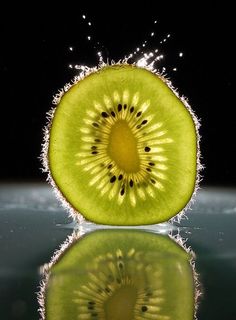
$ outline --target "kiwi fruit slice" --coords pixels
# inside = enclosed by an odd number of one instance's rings
[[[46,167],[50,170],[50,181],[58,189],[61,196],[73,209],[75,214],[80,213],[88,220],[101,224],[120,225],[136,225],[157,223],[169,220],[183,209],[190,200],[195,188],[197,173],[198,154],[197,149],[198,141],[196,121],[190,108],[174,91],[163,77],[148,70],[134,65],[121,64],[103,67],[91,73],[73,84],[60,98],[49,125],[48,143]]]
[[[193,257],[168,237],[140,230],[128,230],[108,229],[106,230],[98,230],[89,234],[76,241],[53,262],[48,272],[44,295],[44,312],[43,317],[47,320],[87,319],[96,320],[135,320],[146,319],[169,320],[192,320],[194,316],[195,302],[195,295],[194,274],[189,260]]]

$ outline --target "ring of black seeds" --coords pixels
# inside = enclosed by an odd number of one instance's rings
[[[139,181],[134,180],[127,175],[118,168],[118,173],[116,165],[109,163],[106,166],[108,170],[107,174],[109,178],[109,183],[114,184],[119,183],[122,179],[122,185],[120,182],[119,189],[119,195],[123,198],[127,187],[131,189],[135,186],[138,188],[142,187],[147,188],[150,182],[154,185],[156,181],[152,176],[152,170],[151,168],[155,166],[155,163],[151,162],[152,159],[152,154],[150,153],[151,149],[149,146],[143,146],[145,153],[149,153],[151,154],[146,156],[146,160],[151,161],[147,162],[146,166],[143,180]],[[135,110],[135,106],[130,106],[126,104],[122,105],[123,104],[119,103],[114,107],[109,109],[109,113],[107,110],[100,111],[100,119],[96,119],[96,122],[92,122],[93,130],[97,130],[93,133],[98,137],[94,140],[97,145],[91,145],[91,154],[94,156],[100,156],[100,148],[99,144],[104,144],[102,136],[100,136],[99,127],[102,122],[106,123],[106,119],[110,117],[119,119],[119,114],[121,113],[122,109],[126,110],[127,108],[131,115]],[[148,120],[144,118],[145,119],[141,119],[140,123],[135,126],[136,130],[141,130],[142,127],[148,123]],[[143,115],[143,111],[136,111],[137,112],[133,115],[138,118]],[[147,134],[145,131],[142,135],[143,136]],[[104,167],[106,165],[102,164],[100,165]],[[116,121],[115,119],[111,121]],[[116,172],[116,175],[113,174]]]

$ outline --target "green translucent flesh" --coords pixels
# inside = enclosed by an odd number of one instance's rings
[[[148,319],[158,319],[167,320],[171,319],[180,320],[192,320],[194,313],[194,286],[193,273],[189,261],[191,256],[169,238],[143,231],[131,230],[100,230],[87,235],[72,246],[62,257],[51,270],[45,298],[46,314],[46,320],[85,319],[116,320],[120,319],[117,313],[121,314],[123,320]],[[114,265],[113,279],[108,277],[111,273],[110,265]],[[122,284],[116,285],[116,277],[122,279]],[[96,307],[92,310],[88,308],[93,302]],[[149,309],[145,312],[141,312],[143,305]],[[117,267],[120,262],[123,266],[122,271]],[[111,290],[108,294],[106,289]],[[147,295],[151,300],[146,299]],[[138,296],[138,292],[143,294]]]
[[[123,65],[104,68],[100,71],[90,75],[72,87],[62,98],[56,110],[50,133],[49,154],[49,162],[51,174],[60,191],[71,205],[89,220],[97,223],[119,225],[133,225],[157,223],[168,220],[182,210],[190,199],[194,189],[196,177],[197,142],[195,125],[189,112],[183,104],[172,91],[159,77],[144,69]],[[153,114],[152,124],[163,122],[163,130],[168,130],[168,135],[175,142],[159,145],[165,149],[163,155],[169,159],[164,163],[169,167],[166,172],[167,179],[160,181],[164,187],[164,191],[154,188],[155,197],[148,196],[145,200],[137,198],[136,205],[131,207],[129,196],[125,197],[123,203],[119,205],[115,198],[109,200],[107,194],[101,196],[101,191],[94,185],[90,187],[91,175],[83,170],[83,166],[76,165],[76,154],[85,151],[81,149],[83,133],[79,129],[86,126],[83,119],[87,118],[87,109],[93,110],[93,101],[103,102],[104,95],[111,97],[116,90],[121,95],[127,89],[129,93],[128,105],[131,105],[131,100],[134,94],[139,92],[140,96],[139,105],[148,100],[150,104],[147,114]]]

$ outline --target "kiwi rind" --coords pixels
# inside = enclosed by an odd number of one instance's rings
[[[91,279],[88,275],[92,273],[95,275],[102,271],[107,270],[106,264],[112,261],[124,262],[124,268],[127,268],[130,278],[133,278],[135,283],[135,273],[138,269],[132,274],[133,270],[130,266],[137,266],[142,269],[140,274],[144,274],[144,278],[140,277],[138,283],[143,284],[153,290],[158,287],[163,291],[163,296],[164,302],[159,305],[160,308],[159,315],[170,316],[162,319],[188,320],[193,319],[195,306],[195,283],[196,278],[192,260],[193,256],[192,252],[188,250],[188,252],[168,237],[144,231],[132,229],[113,229],[109,230],[98,230],[88,234],[79,239],[75,236],[68,241],[59,252],[55,255],[50,264],[45,267],[44,279],[42,286],[40,298],[41,310],[41,318],[50,320],[59,319],[77,319],[78,315],[78,310],[85,310],[79,305],[76,297],[77,293],[82,284],[86,286]],[[132,249],[136,253],[128,260],[124,258]],[[159,278],[153,275],[158,269],[161,276]],[[124,260],[116,255],[118,251],[123,255]],[[160,284],[154,284],[158,280]],[[99,265],[98,270],[95,264]],[[100,265],[96,262],[100,260]]]
[[[199,185],[200,177],[199,173],[202,167],[200,163],[200,158],[199,143],[200,137],[198,132],[199,126],[199,122],[193,112],[186,100],[178,95],[177,91],[173,89],[171,82],[163,77],[165,76],[153,72],[154,75],[158,77],[167,85],[168,89],[172,91],[173,95],[177,97],[189,115],[189,119],[192,123],[195,140],[194,144],[195,151],[194,162],[195,160],[194,174],[192,174],[192,185],[187,195],[180,205],[169,210],[168,215],[165,211],[165,209],[154,212],[154,208],[150,210],[146,203],[142,203],[138,208],[127,207],[127,206],[120,208],[119,213],[109,212],[109,208],[112,208],[111,202],[106,204],[99,210],[100,204],[104,202],[102,198],[99,201],[99,205],[91,206],[89,209],[84,207],[85,199],[80,199],[75,203],[68,195],[68,191],[65,196],[63,189],[63,185],[60,185],[54,175],[51,169],[50,158],[49,156],[50,152],[51,127],[55,114],[60,106],[60,102],[68,90],[77,85],[85,78],[104,70],[111,68],[138,68],[134,65],[130,65],[123,63],[119,64],[115,64],[112,66],[103,65],[98,68],[94,68],[86,71],[86,73],[75,79],[73,83],[68,85],[56,96],[54,101],[58,106],[50,111],[49,115],[49,121],[48,125],[45,129],[44,142],[42,156],[44,168],[44,171],[48,172],[48,180],[54,187],[56,194],[63,204],[69,211],[72,217],[76,219],[81,219],[85,218],[96,223],[119,225],[135,225],[157,223],[171,219],[178,219],[183,215],[185,210],[188,209],[192,202]],[[172,199],[167,196],[166,203],[166,207],[171,206]],[[129,216],[122,213],[127,209]],[[185,177],[183,174],[183,185],[185,182]],[[91,192],[86,196],[91,197]]]

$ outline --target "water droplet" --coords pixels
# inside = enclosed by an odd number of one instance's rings
[[[142,42],[137,44],[132,53],[128,52],[124,59],[122,59],[123,62],[127,62],[136,63],[137,66],[147,68],[155,72],[159,70],[165,73],[166,69],[161,61],[164,57],[163,53],[161,48],[164,47],[163,43],[167,42],[171,36],[172,39],[172,34],[168,33],[164,34],[159,34],[157,31],[157,26],[152,25],[154,26],[147,31],[147,37],[141,40]],[[103,44],[98,41],[94,38],[95,36],[92,32],[92,27],[93,20],[85,14],[83,14],[82,19],[86,20],[87,29],[87,33],[84,39],[88,41],[93,44],[94,52],[96,56],[100,66],[104,66],[106,64],[105,60],[115,63],[112,59],[112,57],[107,57],[105,52],[106,49]],[[68,65],[69,68],[79,70],[77,77],[82,77],[87,74],[93,69],[83,65],[73,63]],[[161,46],[150,51],[151,45],[157,35],[159,37]],[[68,50],[72,52],[77,48],[73,46],[68,46]],[[177,71],[177,66],[171,65],[169,70]],[[183,52],[178,52],[177,50],[176,55],[178,57],[183,57]],[[153,20],[153,24],[157,24],[158,20]],[[97,68],[94,66],[94,70]],[[102,55],[105,54],[105,57]]]

